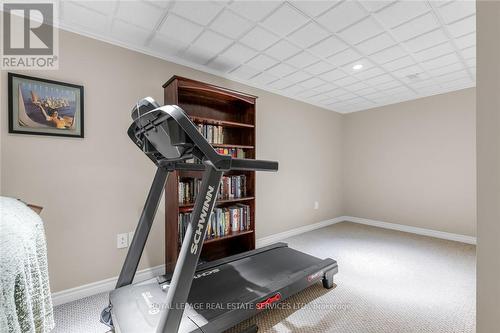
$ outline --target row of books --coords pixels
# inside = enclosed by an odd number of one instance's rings
[[[250,230],[250,206],[242,204],[238,204],[230,207],[216,207],[213,212],[208,223],[206,239],[210,239],[225,236],[235,232]],[[187,228],[187,227],[191,220],[192,212],[187,213],[180,213],[178,222],[179,234],[179,243],[182,244]]]
[[[218,199],[221,200],[240,198],[246,197],[247,189],[246,175],[237,175],[235,176],[224,176],[222,177],[218,195]],[[195,202],[198,193],[201,186],[201,179],[195,178],[191,178],[189,179],[179,180],[178,189],[179,203],[183,204]]]
[[[245,153],[244,149],[240,148],[215,148],[215,150],[220,154],[233,156],[231,157],[235,158],[245,158]]]
[[[245,158],[245,153],[244,149],[240,148],[215,148],[215,149],[219,154],[228,155],[229,155],[235,158]],[[190,163],[201,164],[201,161],[197,159],[193,158],[186,160],[186,163]]]
[[[224,134],[223,127],[221,126],[210,125],[202,124],[198,124],[197,127],[199,132],[206,138],[208,142],[216,144],[223,144],[224,140]]]

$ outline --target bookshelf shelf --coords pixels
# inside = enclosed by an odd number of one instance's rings
[[[203,117],[191,116],[192,121],[196,123],[214,125],[227,127],[244,128],[255,128],[255,125],[251,124],[243,123],[239,122],[227,121],[210,118]]]
[[[215,143],[211,146],[218,148],[233,148],[250,149],[254,149],[254,146],[245,145],[231,144],[215,144]]]
[[[247,230],[243,231],[233,232],[227,235],[219,237],[217,237],[205,240],[204,244],[208,244],[229,239],[236,237],[250,234],[254,233],[254,230]]]
[[[163,85],[165,104],[175,104],[180,106],[187,114],[195,124],[208,126],[201,129],[206,137],[217,137],[222,133],[220,143],[211,145],[218,150],[247,158],[255,158],[255,125],[255,108],[256,96],[251,95],[176,76],[174,76]],[[218,200],[215,205],[226,211],[237,211],[241,208],[241,212],[221,218],[222,222],[216,222],[217,228],[235,225],[241,226],[242,231],[231,232],[223,236],[207,239],[204,244],[201,254],[201,261],[209,261],[251,250],[255,248],[255,171],[229,171],[224,176],[236,178],[235,186],[242,186],[246,192],[241,192],[245,197],[232,199]],[[194,207],[194,203],[183,203],[181,199],[188,200],[197,188],[197,179],[201,179],[203,171],[176,171],[168,178],[165,188],[165,234],[166,244],[165,253],[166,269],[167,273],[172,272],[179,253],[179,242],[183,231],[179,231],[180,225],[185,225],[189,219],[183,214],[190,214]],[[226,184],[224,191],[229,190],[237,196],[239,192],[238,187],[234,190]],[[209,125],[221,128],[211,129]],[[243,220],[245,224],[239,224]]]
[[[254,198],[256,197],[244,197],[242,198],[226,199],[222,200],[218,200],[216,201],[216,205],[220,205],[224,204],[242,202],[252,200],[256,199]],[[179,204],[179,208],[185,210],[190,210],[194,207],[194,203],[181,203],[183,204]]]

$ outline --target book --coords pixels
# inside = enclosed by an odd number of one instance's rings
[[[213,212],[208,221],[206,239],[212,239],[218,237],[222,237],[237,232],[250,230],[250,206],[242,204],[238,204],[227,207],[216,207]],[[178,221],[179,239],[179,244],[182,244],[187,227],[191,220],[192,212],[180,213]]]

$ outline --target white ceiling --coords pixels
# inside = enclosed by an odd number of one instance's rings
[[[60,23],[63,28],[222,76],[260,88],[339,112],[346,113],[474,86],[476,68],[475,1],[342,1],[61,1]],[[363,64],[363,69],[356,71],[352,68],[354,64]]]

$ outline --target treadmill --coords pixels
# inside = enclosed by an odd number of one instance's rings
[[[129,136],[157,167],[156,173],[115,288],[109,295],[109,306],[102,311],[100,320],[118,332],[131,333],[196,333],[212,333],[224,331],[260,312],[269,308],[321,280],[325,288],[333,288],[333,276],[339,271],[336,261],[328,258],[323,260],[290,248],[283,242],[206,263],[198,264],[210,215],[215,204],[222,175],[225,171],[236,170],[277,171],[278,162],[234,158],[216,152],[180,107],[173,105],[159,106],[152,98],[148,97],[139,101],[132,111],[133,122],[128,131]],[[175,170],[203,170],[202,184],[193,209],[192,219],[187,229],[173,274],[164,275],[141,282],[132,283],[160,201],[168,174]],[[257,326],[253,325],[244,332],[257,332]],[[195,159],[200,163],[186,163],[186,159]]]

